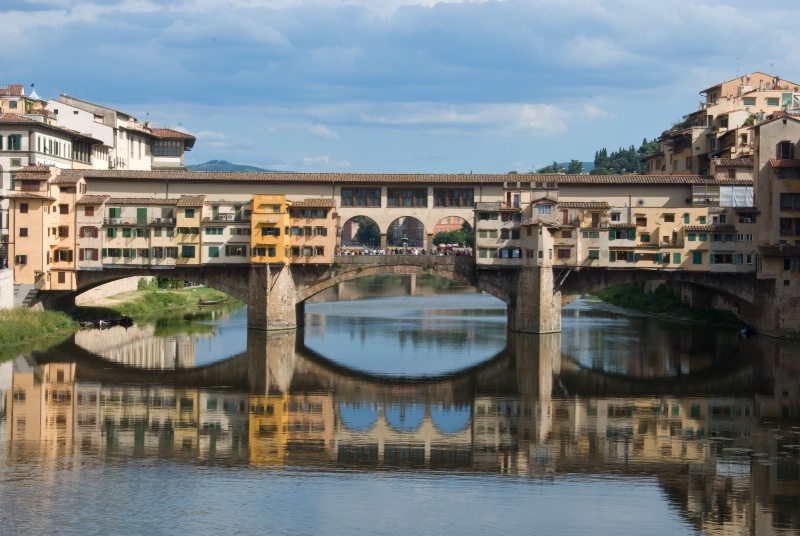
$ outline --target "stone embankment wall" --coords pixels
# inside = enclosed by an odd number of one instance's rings
[[[8,309],[13,307],[14,300],[13,269],[2,269],[0,272],[0,309]]]

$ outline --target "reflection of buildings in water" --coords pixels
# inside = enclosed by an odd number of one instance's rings
[[[472,455],[472,438],[469,416],[472,408],[405,402],[387,405],[361,404],[343,400],[335,402],[335,438],[336,458],[339,464],[398,465],[441,467],[470,467]],[[448,427],[444,422],[458,423]]]
[[[4,442],[7,438],[6,435],[7,425],[6,427],[7,408],[8,404],[7,397],[12,386],[13,376],[13,366],[11,361],[0,363],[0,443]]]
[[[479,394],[457,404],[437,402],[430,389],[372,387],[367,379],[333,380],[300,361],[282,359],[283,349],[268,368],[288,388],[306,368],[327,385],[339,385],[338,392],[301,392],[264,396],[200,389],[106,385],[75,381],[76,365],[61,362],[30,367],[23,359],[15,360],[10,386],[6,387],[6,442],[41,441],[48,456],[61,456],[73,448],[134,454],[181,455],[204,459],[227,455],[254,464],[318,463],[323,464],[479,469],[529,475],[568,473],[654,475],[672,501],[676,502],[696,527],[709,534],[737,532],[770,534],[779,528],[799,529],[800,465],[800,424],[797,420],[798,364],[791,356],[783,355],[774,360],[774,396],[738,397],[551,397],[554,388],[558,392],[557,367],[527,361],[497,368],[516,374],[517,394],[498,388],[503,394]],[[764,418],[775,419],[767,428],[758,424]],[[489,388],[479,382],[477,392]],[[753,457],[748,449],[765,455]],[[374,396],[382,402],[365,402]]]
[[[75,343],[90,352],[111,361],[140,368],[173,370],[171,369],[194,367],[196,355],[196,336],[180,335],[165,337],[155,337],[155,327],[151,325],[140,326],[135,325],[128,328],[115,326],[107,330],[80,330],[75,335]]]

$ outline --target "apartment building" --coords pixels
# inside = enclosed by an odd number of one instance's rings
[[[759,72],[755,72],[713,86],[699,92],[705,97],[697,110],[684,116],[683,121],[663,133],[659,139],[660,151],[644,158],[647,174],[683,174],[716,175],[718,159],[722,159],[723,168],[745,168],[745,166],[729,166],[730,161],[748,157],[753,154],[752,124],[777,111],[800,104],[800,84],[783,80],[778,77]]]
[[[290,228],[291,264],[331,264],[334,259],[333,239],[336,235],[336,221],[333,217],[335,202],[332,198],[310,198],[290,203],[289,211],[291,228]]]

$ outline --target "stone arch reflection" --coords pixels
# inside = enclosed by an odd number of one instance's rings
[[[431,406],[430,411],[430,415],[432,423],[436,429],[444,433],[455,434],[467,429],[470,425],[472,416],[471,406],[454,407],[450,406],[446,407],[442,404],[436,404]]]
[[[401,403],[390,405],[384,408],[384,414],[388,426],[397,431],[406,433],[411,432],[420,428],[425,420],[426,410],[425,404],[412,403],[412,404]]]
[[[363,404],[341,403],[339,406],[339,417],[343,425],[348,429],[355,432],[365,432],[374,428],[378,421],[380,410],[378,406],[373,404]]]

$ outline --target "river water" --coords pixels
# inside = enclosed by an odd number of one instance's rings
[[[154,319],[141,319],[134,328],[84,331],[49,349],[12,356],[0,365],[0,534],[504,534],[800,534],[800,348],[794,343],[640,316],[587,299],[564,308],[561,334],[534,336],[506,332],[504,305],[489,296],[445,282],[423,278],[374,278],[355,281],[318,296],[306,307],[306,326],[297,332],[263,333],[246,330],[246,310],[189,310]]]

